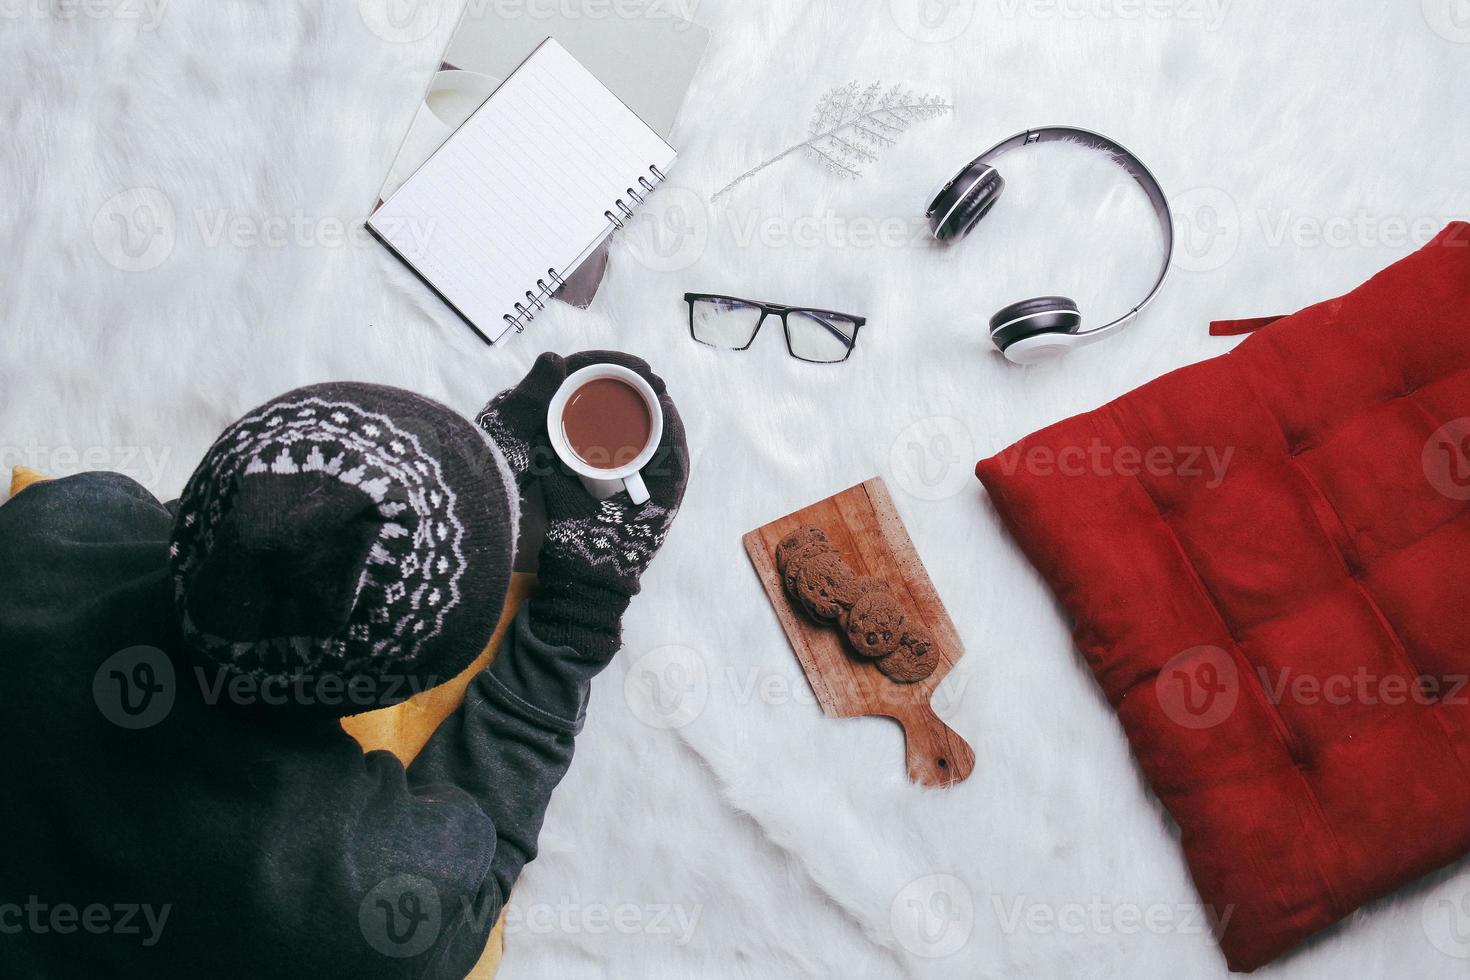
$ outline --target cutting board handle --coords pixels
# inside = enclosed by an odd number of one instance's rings
[[[904,728],[906,740],[908,775],[912,781],[929,787],[942,788],[961,782],[972,774],[976,760],[974,752],[961,736],[945,724],[927,703],[920,702],[909,706],[897,719]]]

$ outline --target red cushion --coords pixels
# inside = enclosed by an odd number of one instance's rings
[[[1089,414],[1046,428],[977,467],[994,505],[1075,622],[1074,638],[1118,716],[1153,788],[1178,823],[1189,868],[1205,905],[1232,914],[1219,941],[1231,969],[1251,971],[1364,904],[1470,851],[1470,567],[1470,225],[1457,222],[1427,246],[1346,296],[1306,309],[1247,338],[1232,353],[1171,373]]]

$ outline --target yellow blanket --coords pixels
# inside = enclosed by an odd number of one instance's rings
[[[516,574],[513,579],[499,626],[486,651],[456,679],[397,706],[342,720],[343,728],[356,739],[365,751],[390,750],[406,765],[411,762],[443,720],[462,703],[467,686],[476,674],[490,663],[506,630],[521,605],[534,589],[535,576]],[[505,920],[503,913],[491,936],[481,960],[469,975],[472,980],[490,980],[496,973],[503,953]],[[45,478],[43,474],[17,466],[13,471],[10,491],[11,497]]]

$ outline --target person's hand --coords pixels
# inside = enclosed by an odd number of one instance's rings
[[[570,646],[593,655],[610,657],[620,644],[620,621],[633,595],[639,593],[641,576],[663,543],[683,498],[688,479],[689,455],[683,423],[665,385],[643,360],[626,354],[599,351],[571,355],[564,363],[568,374],[597,363],[615,363],[639,373],[657,393],[664,416],[663,436],[656,454],[642,472],[651,499],[642,505],[635,504],[624,490],[603,502],[593,499],[576,475],[561,467],[541,479],[549,526],[540,557],[541,590],[531,605],[537,634],[547,642]]]
[[[569,374],[593,364],[611,363],[633,370],[648,382],[658,397],[664,416],[663,434],[658,450],[642,472],[651,500],[636,506],[624,491],[603,502],[595,501],[576,476],[563,468],[543,480],[549,527],[542,557],[542,568],[549,562],[569,575],[585,581],[595,580],[630,596],[638,592],[638,580],[658,550],[681,503],[687,482],[688,450],[682,421],[665,385],[643,360],[626,354],[600,351],[571,355],[565,362]]]
[[[569,371],[566,362],[556,354],[548,352],[539,357],[528,374],[518,385],[499,394],[476,416],[476,422],[499,447],[516,480],[519,489],[524,489],[533,471],[552,458],[546,432],[546,419],[550,403],[562,385]]]

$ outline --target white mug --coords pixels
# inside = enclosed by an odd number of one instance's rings
[[[657,451],[663,435],[664,417],[657,394],[643,377],[633,370],[612,363],[602,363],[588,366],[568,376],[548,407],[547,428],[552,448],[560,460],[579,476],[590,493],[599,500],[605,499],[626,488],[634,504],[648,503],[650,496],[640,472],[650,462]],[[563,414],[572,396],[590,382],[610,378],[626,383],[642,397],[648,410],[651,424],[648,443],[632,461],[617,469],[602,469],[589,465],[572,450],[566,439],[563,423]]]

